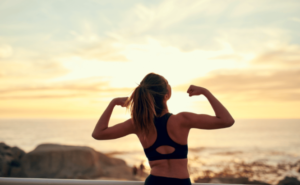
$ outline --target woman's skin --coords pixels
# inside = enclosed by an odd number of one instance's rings
[[[208,90],[202,87],[191,85],[187,91],[190,97],[203,94],[208,100],[213,108],[216,116],[212,116],[203,114],[197,114],[189,112],[181,112],[170,116],[167,123],[167,130],[171,139],[175,142],[182,145],[186,145],[188,140],[188,135],[191,128],[206,129],[216,129],[229,127],[233,125],[234,120],[227,110]],[[108,123],[113,109],[115,105],[123,106],[128,97],[124,97],[120,98],[114,98],[100,118],[96,126],[92,135],[96,139],[100,140],[115,139],[131,134],[136,134],[144,148],[148,148],[153,145],[156,139],[157,135],[156,129],[151,130],[146,143],[142,138],[142,134],[135,130],[131,119],[129,119],[124,122],[108,128]],[[157,176],[185,179],[190,177],[187,167],[188,159],[162,159],[164,160],[148,161],[151,168],[151,174]],[[165,95],[164,102],[164,109],[161,115],[158,115],[159,118],[169,112],[167,102],[171,96],[171,86],[168,84],[169,93]],[[156,149],[159,153],[165,154],[174,152],[174,148],[170,146],[161,146]]]

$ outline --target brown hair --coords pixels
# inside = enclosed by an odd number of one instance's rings
[[[153,121],[155,116],[160,116],[164,108],[163,100],[165,95],[169,93],[167,88],[168,84],[167,80],[163,76],[153,73],[149,73],[144,77],[139,86],[135,88],[135,89],[131,95],[125,103],[126,108],[130,107],[131,114],[131,118],[133,121],[134,127],[143,134],[144,138],[149,134],[150,129],[154,127]]]

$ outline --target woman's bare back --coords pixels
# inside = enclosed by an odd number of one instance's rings
[[[178,178],[182,179],[189,178],[189,173],[187,167],[188,159],[164,159],[162,160],[148,161],[151,168],[151,174],[153,175],[167,177]],[[189,131],[190,129],[182,126],[179,120],[179,115],[172,114],[169,118],[167,122],[167,131],[171,139],[175,142],[181,145],[187,145]],[[137,133],[137,135],[143,147],[144,148],[148,148],[153,145],[157,137],[157,133],[155,128],[155,130],[150,131],[150,135],[147,139],[147,143],[142,140],[142,135]],[[164,154],[173,153],[174,149],[173,147],[164,145],[157,148],[157,152]]]

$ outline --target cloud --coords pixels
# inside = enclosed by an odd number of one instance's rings
[[[77,47],[73,48],[68,54],[72,56],[76,56],[87,59],[91,60],[92,59],[103,61],[119,61],[117,62],[127,61],[127,59],[122,52],[124,48],[122,44],[119,39],[109,34],[104,35],[106,36],[101,36],[97,33],[97,29],[94,24],[88,21],[84,21],[83,28],[84,31],[79,32],[74,30],[70,32],[74,40],[72,41]]]
[[[262,103],[267,101],[282,102],[300,101],[300,47],[297,45],[280,45],[259,54],[248,61],[249,65],[245,68],[221,69],[213,70],[203,77],[196,78],[190,81],[186,84],[179,85],[174,87],[174,90],[186,92],[186,91],[191,84],[207,88],[222,98],[231,101],[250,102],[260,102]],[[211,59],[230,60],[239,59],[239,54],[229,54],[227,55],[221,55],[214,57],[209,58]]]
[[[182,91],[186,92],[187,88],[191,84],[203,87],[209,89],[213,94],[215,93],[227,100],[236,101],[258,101],[262,102],[267,101],[300,101],[300,90],[299,86],[300,82],[300,69],[294,69],[273,71],[253,69],[244,69],[242,70],[238,69],[233,70],[220,70],[214,71],[204,77],[198,78],[193,80],[188,84],[174,87],[174,90]]]
[[[30,79],[51,78],[63,75],[68,73],[70,71],[64,67],[58,61],[54,61],[46,59],[24,59],[20,61],[18,60],[8,60],[0,61],[0,65],[2,77],[8,79],[19,79],[23,80],[26,79]]]
[[[226,54],[224,55],[219,55],[214,57],[208,58],[211,60],[239,60],[243,59],[243,57],[236,54]]]
[[[156,4],[140,3],[134,6],[122,20],[119,26],[120,29],[114,29],[108,32],[118,35],[128,42],[133,42],[138,43],[145,42],[146,38],[149,37],[159,40],[166,45],[172,45],[184,51],[191,51],[197,49],[205,49],[214,50],[221,47],[217,40],[223,40],[232,44],[235,49],[245,52],[257,51],[261,51],[275,44],[289,41],[296,37],[297,28],[293,26],[293,22],[286,22],[286,19],[298,16],[299,3],[294,2],[268,1],[257,2],[225,0],[216,2],[212,1],[201,1],[203,0],[188,2],[187,1],[160,1]],[[279,11],[284,7],[290,11]]]
[[[11,46],[7,45],[0,45],[0,58],[8,58],[9,57],[13,54],[13,50]]]
[[[253,64],[256,65],[266,65],[271,66],[269,65],[284,67],[300,67],[300,47],[296,45],[292,46],[287,46],[274,50],[266,52],[260,55],[250,62]]]
[[[294,18],[291,18],[291,20],[296,22],[299,23],[300,23],[300,18],[296,17],[292,17]]]
[[[60,95],[54,95],[50,94],[46,95],[25,95],[21,96],[23,95],[15,96],[0,96],[0,99],[3,100],[20,99],[50,99],[48,98],[55,99],[59,99],[63,98],[64,99],[68,98],[81,97],[86,96],[83,94],[79,94],[80,93],[76,94]]]
[[[70,54],[71,55],[75,55],[80,57],[83,58],[91,60],[95,59],[101,61],[113,62],[116,61],[120,62],[124,62],[128,61],[128,60],[125,55],[122,54],[123,48],[119,46],[115,46],[118,44],[111,41],[105,40],[107,41],[103,41],[91,44],[89,46],[81,47],[80,47]]]
[[[0,88],[0,99],[29,99],[62,98],[87,97],[93,98],[98,97],[103,97],[120,96],[125,94],[129,95],[133,90],[133,88],[113,88],[109,86],[109,81],[104,81],[101,77],[95,78],[89,78],[76,80],[72,80],[63,82],[59,82],[44,84],[46,83],[31,84],[27,84],[22,86],[14,87]]]

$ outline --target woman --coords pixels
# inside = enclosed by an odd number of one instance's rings
[[[169,113],[167,102],[171,96],[171,87],[163,76],[153,73],[149,73],[143,79],[138,87],[136,87],[130,98],[126,97],[116,98],[112,100],[105,111],[100,118],[96,126],[92,135],[96,139],[103,140],[120,138],[129,134],[136,134],[138,137],[143,147],[151,168],[150,174],[145,181],[145,185],[158,185],[162,184],[185,185],[191,185],[187,166],[188,162],[187,157],[188,150],[187,141],[189,132],[191,128],[206,129],[216,129],[229,127],[233,125],[234,120],[230,114],[226,109],[207,89],[197,86],[191,85],[187,91],[190,97],[197,95],[204,95],[213,107],[216,116],[211,116],[203,114],[197,114],[189,112],[181,112],[177,114]],[[131,113],[131,119],[108,128],[108,124],[111,114],[115,105],[119,105],[123,107],[130,107]]]

